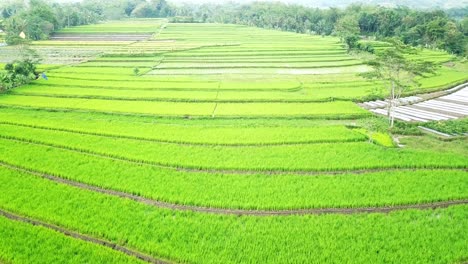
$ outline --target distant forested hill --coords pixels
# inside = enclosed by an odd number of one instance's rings
[[[344,7],[349,5],[353,3],[360,2],[367,4],[382,5],[382,6],[393,7],[401,5],[419,9],[428,9],[437,8],[448,9],[458,7],[464,7],[468,6],[468,0],[364,0],[313,0],[315,1],[307,0],[279,0],[280,2],[284,2],[304,5],[306,6],[319,7],[323,8],[332,6],[333,7]],[[230,1],[210,0],[198,0],[197,2],[215,3],[228,2]],[[187,0],[170,0],[170,2],[177,3],[186,3],[190,2],[193,3],[193,1]],[[236,2],[243,3],[252,2],[255,0],[234,0],[231,2]],[[267,1],[269,0],[262,0]]]

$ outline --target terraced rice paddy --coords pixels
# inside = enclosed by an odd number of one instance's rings
[[[356,74],[368,69],[358,58],[348,55],[337,39],[267,30],[235,25],[201,24],[173,24],[160,20],[130,20],[66,29],[50,41],[35,43],[41,48],[59,49],[70,44],[99,51],[78,63],[47,70],[48,80],[38,80],[0,96],[0,262],[27,263],[39,259],[44,262],[107,263],[307,263],[315,262],[404,263],[441,263],[466,261],[468,249],[468,157],[466,136],[442,143],[429,135],[401,138],[406,147],[399,148],[385,129],[373,129],[368,123],[385,121],[355,103],[365,101],[379,83],[368,82]],[[410,93],[440,90],[465,81],[468,77],[460,67],[442,66],[437,74],[421,80],[422,85]],[[425,51],[428,60],[446,62],[452,56],[438,52]],[[122,41],[137,27],[135,39]],[[465,128],[449,124],[456,132]],[[427,123],[434,128],[443,124]]]
[[[94,59],[104,53],[117,52],[121,52],[123,48],[138,41],[143,41],[152,37],[160,28],[163,22],[162,20],[134,20],[130,21],[107,22],[99,25],[92,25],[69,28],[64,29],[51,37],[51,40],[33,42],[34,47],[44,64],[50,66],[45,68],[53,68],[53,66],[62,65],[74,64]],[[8,46],[0,48],[0,62],[8,62],[18,57],[18,53],[15,47]]]

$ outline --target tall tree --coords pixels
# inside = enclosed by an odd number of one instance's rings
[[[341,41],[346,44],[348,51],[357,47],[360,31],[358,19],[355,15],[346,15],[338,20],[335,26],[335,32],[337,36],[339,36]]]
[[[387,112],[390,127],[394,127],[394,110],[403,93],[414,87],[419,85],[416,79],[417,76],[421,76],[425,74],[434,73],[436,67],[434,63],[415,59],[418,52],[418,50],[407,45],[396,39],[392,39],[388,42],[391,43],[391,47],[385,49],[377,53],[367,64],[372,67],[372,71],[361,74],[361,75],[368,79],[379,80],[383,83],[383,87],[384,91],[387,95],[387,99],[388,103]]]
[[[0,91],[7,90],[28,83],[32,80],[37,78],[38,74],[36,71],[36,66],[40,61],[38,54],[29,46],[30,40],[18,36],[10,40],[14,46],[14,50],[17,54],[17,59],[11,63],[7,63],[4,68],[5,72],[0,72]]]

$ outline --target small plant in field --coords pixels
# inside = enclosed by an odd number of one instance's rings
[[[141,70],[137,67],[136,66],[133,70],[134,75],[137,76],[139,75],[140,71]]]

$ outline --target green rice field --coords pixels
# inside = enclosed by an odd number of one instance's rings
[[[411,124],[397,126],[399,130],[388,132],[385,118],[376,116],[356,104],[371,98],[384,98],[374,92],[382,83],[369,81],[358,75],[370,69],[358,56],[348,54],[338,38],[268,30],[239,25],[198,23],[170,23],[162,19],[131,19],[63,29],[50,40],[33,42],[45,59],[41,68],[48,77],[0,94],[0,263],[403,263],[465,263],[468,259],[468,140],[464,135],[445,142],[430,135],[411,132]],[[408,95],[440,91],[468,81],[467,64],[442,51],[423,50],[419,57],[440,64],[436,73],[418,79],[421,85],[408,91]],[[466,120],[427,124],[432,128],[463,134]],[[10,46],[0,49],[0,62],[8,62]],[[138,39],[112,40],[134,34]],[[378,42],[375,49],[385,48],[385,43]]]

